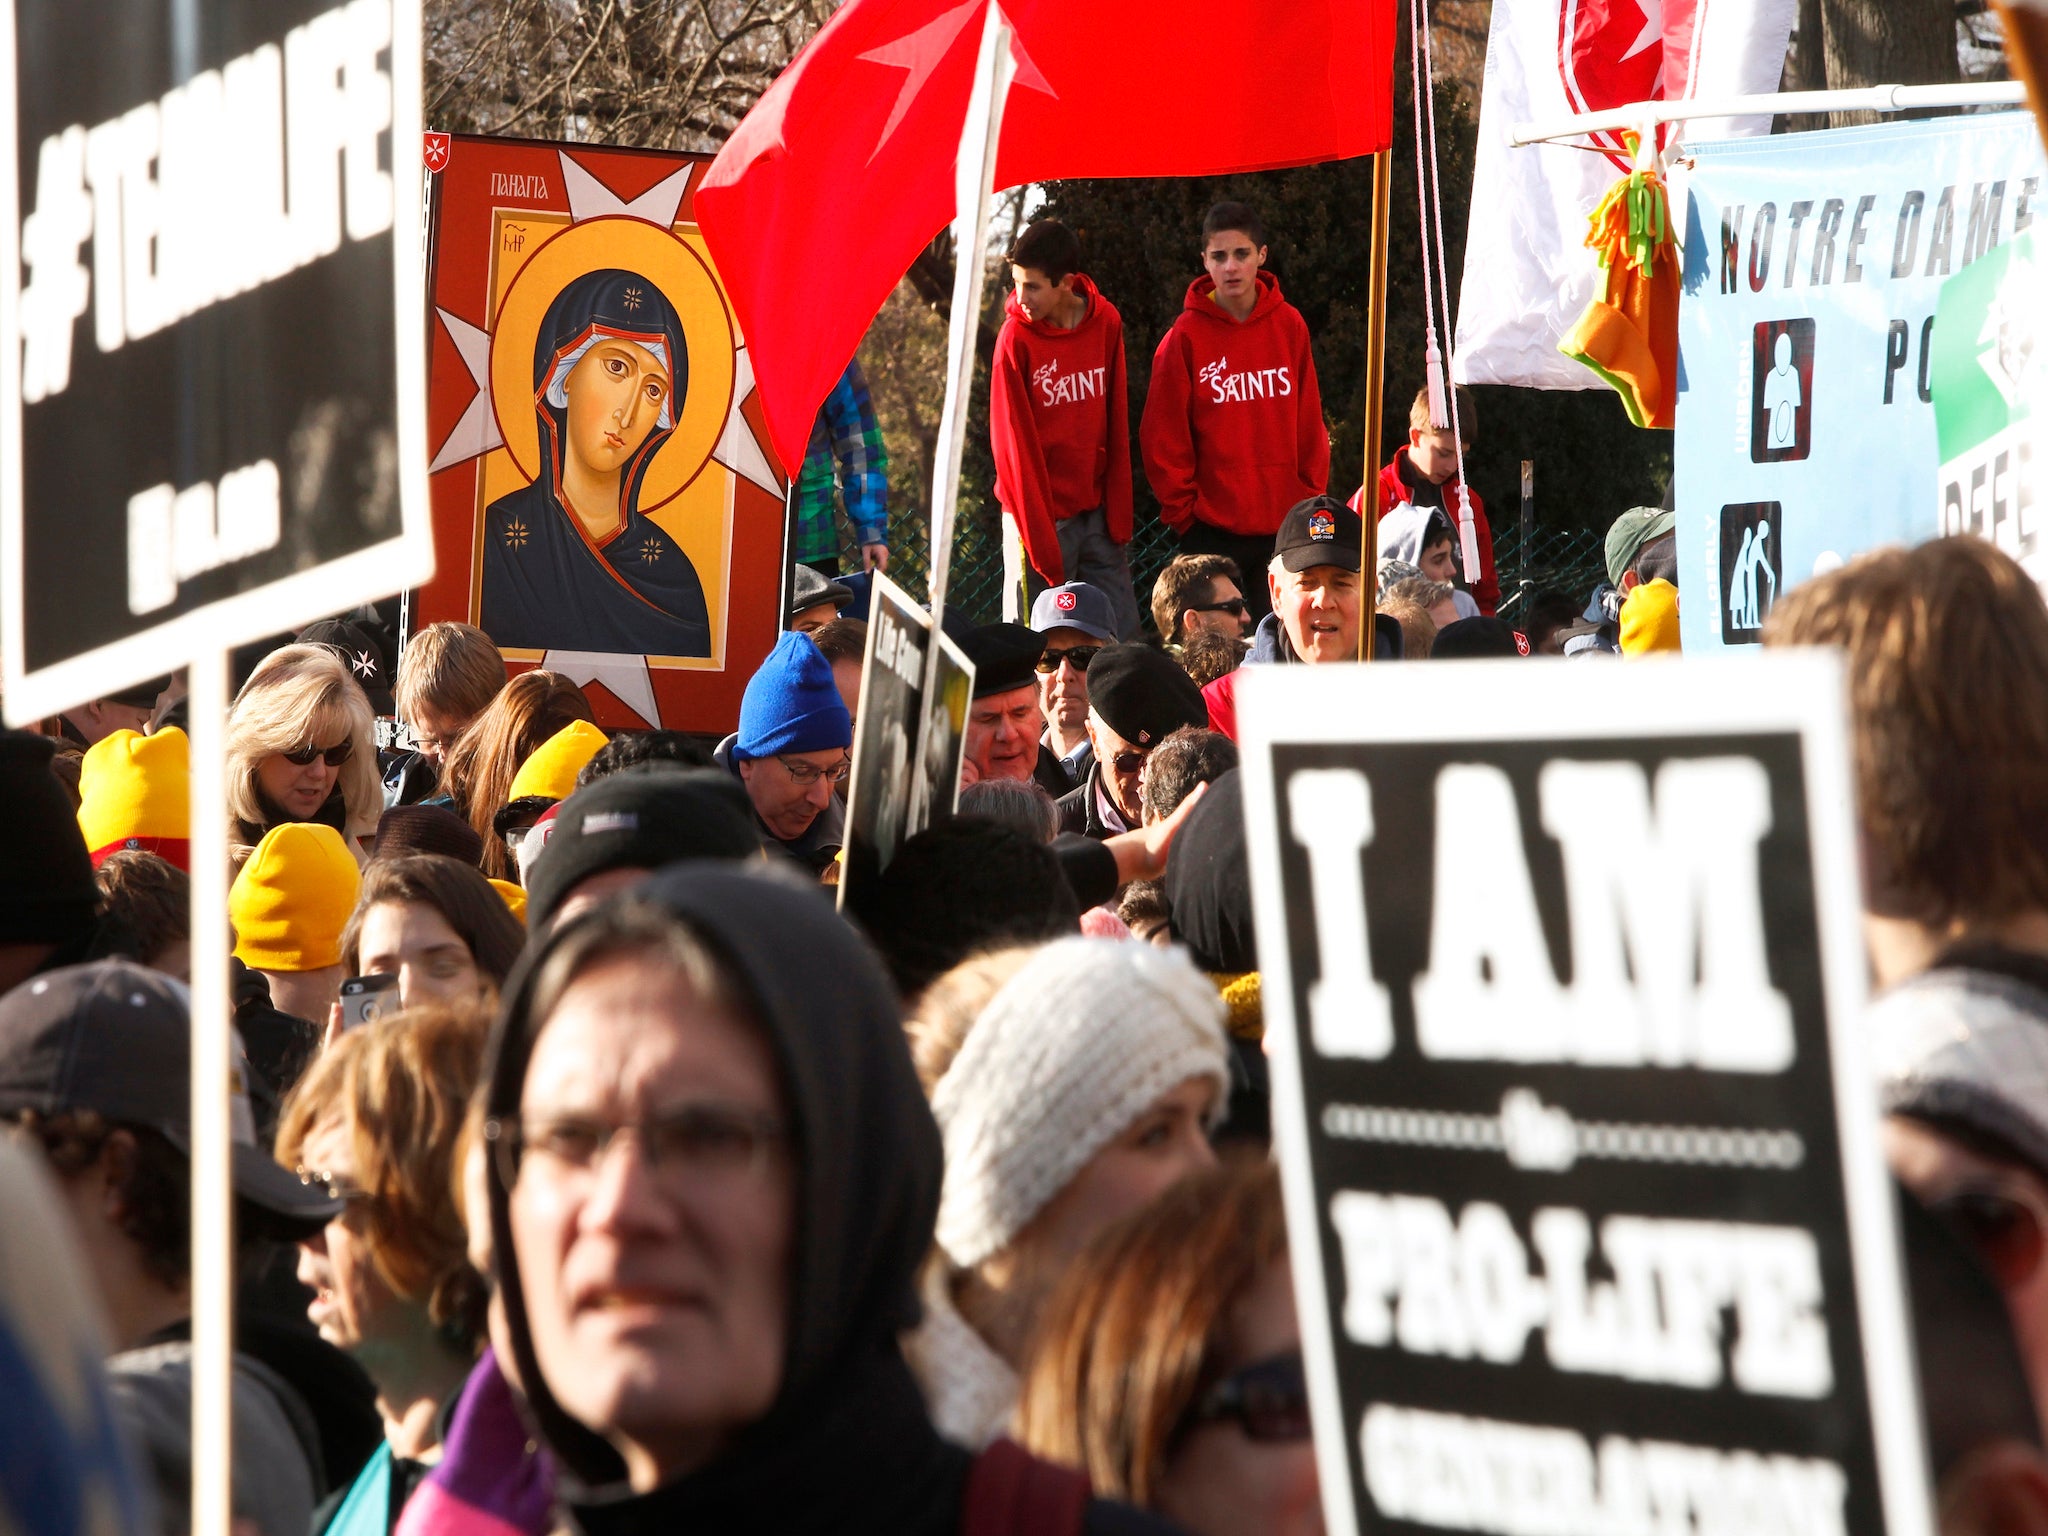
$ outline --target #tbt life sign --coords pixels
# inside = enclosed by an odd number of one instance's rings
[[[1325,1510],[1331,1530],[1650,1535],[1672,1530],[1798,1536],[1928,1533],[1930,1522],[1890,1198],[1854,1031],[1863,985],[1842,679],[1832,655],[1776,653],[1742,662],[1461,663],[1452,671],[1391,667],[1255,668],[1241,691],[1246,808],[1279,1146]]]

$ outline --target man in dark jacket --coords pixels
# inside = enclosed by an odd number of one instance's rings
[[[1143,826],[1141,779],[1151,749],[1176,729],[1206,725],[1208,711],[1201,691],[1175,661],[1150,646],[1131,644],[1104,648],[1089,668],[1090,703],[1086,727],[1095,755],[1084,781],[1058,802],[1061,830],[1101,839]]]
[[[1036,666],[1045,649],[1043,637],[1027,626],[1011,623],[981,625],[967,634],[960,644],[977,669],[963,746],[970,783],[985,778],[1032,780],[1056,800],[1073,788],[1059,757],[1042,739],[1045,721],[1040,702]]]

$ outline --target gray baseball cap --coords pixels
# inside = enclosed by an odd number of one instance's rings
[[[1933,1122],[1954,1124],[2001,1144],[2048,1178],[2048,992],[2016,975],[1964,965],[1945,965],[1912,978],[1880,996],[1866,1012],[1864,1030],[1881,1085],[1883,1110]]]
[[[153,1129],[189,1155],[191,995],[180,982],[128,961],[106,960],[52,970],[0,995],[0,1116],[93,1111],[111,1121]],[[246,1079],[248,1064],[238,1036],[234,1039],[230,1107],[233,1185],[238,1198],[287,1225],[314,1231],[340,1212],[344,1203],[301,1181],[257,1145]]]
[[[1085,582],[1075,581],[1050,588],[1040,594],[1032,606],[1030,629],[1040,633],[1060,628],[1071,628],[1105,642],[1116,642],[1115,618],[1109,598],[1097,588]]]

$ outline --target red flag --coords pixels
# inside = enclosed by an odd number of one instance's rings
[[[849,0],[782,74],[727,142],[694,196],[697,215],[749,348],[766,424],[782,463],[799,464],[817,411],[882,304],[919,252],[955,216],[954,166],[988,0]],[[1007,97],[996,187],[1062,177],[1208,175],[1370,154],[1390,143],[1394,0],[1306,0],[1260,7],[1214,0],[1116,0],[1078,15],[1070,0],[1008,0],[1016,74]]]

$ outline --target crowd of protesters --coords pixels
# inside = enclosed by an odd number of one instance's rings
[[[481,631],[435,623],[389,660],[363,613],[251,656],[228,719],[230,849],[191,846],[176,681],[0,737],[0,1230],[0,1420],[10,1449],[76,1475],[83,1530],[183,1530],[191,1482],[189,966],[194,923],[234,929],[235,1519],[259,1536],[605,1531],[1307,1533],[1323,1528],[1287,1236],[1269,1143],[1268,1078],[1235,720],[1244,669],[1676,649],[1673,514],[1640,507],[1614,521],[1602,589],[1518,631],[1496,616],[1490,553],[1470,580],[1457,556],[1466,498],[1424,400],[1370,512],[1323,494],[1328,457],[1304,450],[1270,530],[1250,526],[1242,479],[1213,477],[1155,387],[1140,434],[1148,473],[1170,469],[1183,527],[1211,529],[1154,583],[1149,637],[1120,561],[1118,503],[1033,521],[1031,618],[962,634],[975,668],[957,813],[922,829],[837,907],[864,645],[858,586],[799,567],[782,633],[723,740],[605,728],[571,679],[508,667]],[[1925,1420],[1944,1533],[2048,1531],[2048,607],[2014,561],[1960,537],[1863,557],[1786,595],[1765,642],[1846,650],[1888,1157],[1902,1188]],[[1304,363],[1249,212],[1227,204],[1207,229],[1211,275],[1160,356],[1199,377],[1209,326],[1264,320],[1274,370]],[[1056,359],[1101,301],[1038,225],[1013,256],[1034,358]],[[202,857],[233,861],[229,912],[193,913],[187,871]],[[1078,472],[1009,422],[1004,452],[1057,488]],[[1485,707],[1465,687],[1459,668],[1442,674],[1446,708]]]

